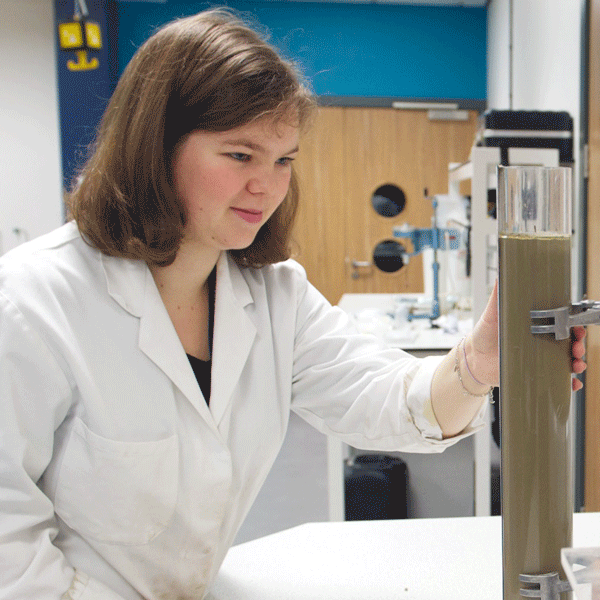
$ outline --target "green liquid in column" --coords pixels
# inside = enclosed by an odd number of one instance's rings
[[[570,304],[570,238],[566,236],[501,235],[499,239],[501,402],[502,504],[504,600],[521,600],[519,575],[558,572],[565,578],[560,563],[560,548],[572,546],[572,526],[573,504],[570,415],[571,389],[570,340],[556,341],[552,335],[531,334],[529,310],[556,308]]]

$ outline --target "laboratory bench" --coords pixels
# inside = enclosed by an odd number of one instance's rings
[[[402,320],[399,324],[394,316],[402,312],[402,305],[407,309],[415,309],[416,314],[426,312],[430,309],[429,298],[424,294],[348,294],[341,296],[338,306],[351,316],[360,331],[367,333],[372,333],[381,338],[391,347],[398,347],[419,357],[435,354],[445,354],[455,345],[472,329],[473,322],[469,311],[453,311],[451,315],[457,315],[455,331],[450,332],[441,327],[432,327],[429,319],[416,318],[410,322]],[[449,314],[443,314],[441,320],[448,319]]]
[[[232,547],[227,555],[208,600],[437,600],[502,600],[502,549],[501,516],[478,517],[310,523]],[[600,539],[600,513],[576,513],[573,525],[573,548],[597,547]]]

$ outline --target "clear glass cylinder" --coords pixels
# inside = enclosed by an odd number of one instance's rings
[[[570,340],[557,341],[552,334],[531,334],[530,311],[559,308],[571,303],[571,169],[522,166],[498,167],[499,287],[501,454],[501,500],[503,543],[503,600],[521,600],[519,575],[557,572],[564,576],[560,562],[560,548],[572,546],[572,524],[574,505],[571,420],[571,373]]]

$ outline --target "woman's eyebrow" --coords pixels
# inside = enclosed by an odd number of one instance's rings
[[[241,138],[239,139],[235,139],[225,140],[224,143],[225,145],[236,146],[243,146],[253,150],[259,151],[263,151],[264,149],[262,145],[247,139]]]
[[[264,152],[266,151],[263,146],[253,141],[243,138],[238,139],[226,140],[224,142],[225,145],[234,146],[242,146],[250,149],[255,151]],[[299,146],[295,146],[295,147],[287,152],[284,152],[283,155],[293,154],[299,151]]]

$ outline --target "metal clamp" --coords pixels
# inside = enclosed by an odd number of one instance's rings
[[[582,326],[587,325],[600,324],[600,302],[592,301],[581,301],[561,308],[545,310],[534,310],[530,311],[530,316],[532,320],[531,333],[536,334],[554,334],[556,340],[560,340],[570,338],[570,329],[575,326]],[[535,322],[540,319],[551,321],[548,323],[540,324]]]
[[[528,598],[540,598],[543,600],[559,600],[561,593],[572,591],[571,584],[567,581],[563,581],[555,571],[550,573],[541,575],[519,575],[520,582],[538,587],[520,589],[520,596]]]

